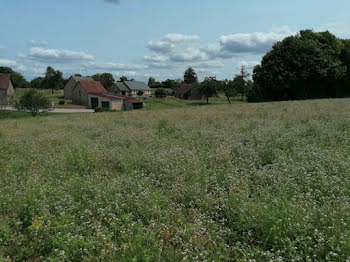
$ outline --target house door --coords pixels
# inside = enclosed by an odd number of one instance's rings
[[[91,98],[91,108],[94,109],[98,107],[98,98]]]
[[[125,91],[122,91],[122,95],[125,95]]]

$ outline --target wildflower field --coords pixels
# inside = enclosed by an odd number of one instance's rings
[[[232,104],[127,112],[61,115],[0,119],[0,261],[181,261],[350,261],[350,99],[338,99],[252,104],[236,103]]]

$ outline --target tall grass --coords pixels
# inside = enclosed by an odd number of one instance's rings
[[[76,115],[51,115],[38,118],[0,119],[0,259],[39,261],[112,261],[303,261],[346,261],[350,253],[350,181],[348,177],[350,168],[350,99],[271,103],[218,105],[159,110]]]

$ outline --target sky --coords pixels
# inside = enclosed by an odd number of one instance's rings
[[[78,73],[85,75],[107,72],[112,73],[117,80],[121,75],[145,81],[151,76],[160,81],[181,78],[187,67],[193,67],[201,80],[206,76],[215,76],[219,79],[232,79],[239,70],[241,65],[245,65],[250,72],[275,42],[304,29],[312,29],[316,31],[328,30],[341,38],[350,38],[350,0],[248,0],[244,1],[226,0],[72,0],[1,0],[2,4],[2,13],[0,17],[0,66],[8,66],[21,73],[29,80],[44,75],[47,66],[51,66],[63,72],[65,77]]]

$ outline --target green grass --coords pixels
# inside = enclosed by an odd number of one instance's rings
[[[240,103],[228,104],[219,99],[209,106],[195,104],[196,102],[173,100],[147,100],[151,110],[97,114],[49,115],[34,118],[2,119],[0,124],[0,258],[16,261],[256,261],[346,261],[350,253],[350,179],[350,99],[301,101],[252,104]]]

